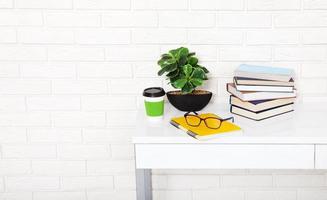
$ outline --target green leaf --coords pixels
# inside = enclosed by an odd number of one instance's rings
[[[177,63],[176,62],[176,60],[174,59],[167,59],[169,60],[164,60],[161,65],[161,67],[165,67],[169,65]]]
[[[177,58],[178,56],[178,55],[180,48],[176,49],[174,49],[169,51],[169,53],[172,57]]]
[[[161,66],[162,65],[167,61],[169,60],[171,62],[176,62],[176,60],[169,54],[163,54],[162,53],[161,58],[162,59],[158,60],[157,64]]]
[[[179,67],[180,66],[185,66],[183,65],[187,64],[187,57],[181,57],[178,62]]]
[[[187,62],[187,57],[189,50],[187,48],[181,47],[180,49],[179,47],[178,57],[177,55],[178,65],[180,66],[184,66]]]
[[[195,57],[189,57],[188,60],[188,64],[193,65],[191,66],[196,66],[197,62],[198,64],[198,59]]]
[[[189,64],[186,65],[182,67],[184,73],[186,77],[189,77],[191,74],[193,70],[193,67]]]
[[[159,76],[163,75],[166,71],[166,68],[163,68],[159,70],[157,74],[159,75],[157,76]]]
[[[188,55],[188,57],[190,57],[196,55],[196,53],[194,52],[190,52]]]
[[[191,80],[190,78],[190,81],[193,85],[197,87],[197,86],[201,86],[203,84],[203,80],[201,79],[196,78],[192,78]]]
[[[205,73],[209,73],[209,70],[207,68],[203,67],[202,68]]]
[[[179,70],[179,73],[177,76],[169,78],[171,84],[175,89],[176,87],[171,83],[173,83],[178,80],[181,79],[185,79],[187,78],[183,75],[181,75],[182,73],[180,71],[182,70]]]
[[[205,72],[200,68],[195,68],[193,71],[192,76],[191,74],[191,78],[204,79],[205,77]]]
[[[179,53],[179,58],[186,57],[188,56],[189,52],[189,50],[187,48],[183,47],[182,46],[179,50],[178,55]]]
[[[164,65],[164,67],[162,67],[162,69],[158,71],[158,75],[160,76],[166,72],[169,72],[174,71],[178,68],[177,67],[176,63],[175,63],[168,65]]]
[[[172,83],[179,79],[179,76],[177,76],[169,78],[170,82],[171,83]]]
[[[165,67],[167,72],[171,72],[176,70],[177,69],[177,65],[178,64],[174,63],[170,65],[168,65]]]
[[[176,88],[183,88],[186,83],[187,83],[187,79],[180,79],[176,80],[176,81],[172,83]]]
[[[182,93],[185,94],[191,93],[195,88],[190,82],[187,82],[182,89]]]
[[[161,55],[161,59],[169,59],[173,57],[169,54],[166,53]]]
[[[161,66],[169,59],[164,58],[160,58],[162,59],[158,60],[157,64],[160,66]]]
[[[197,67],[201,68],[205,73],[209,73],[209,70],[206,68],[200,65],[197,65]]]
[[[177,69],[175,70],[170,72],[166,75],[168,78],[172,78],[177,76],[179,73],[179,69]]]

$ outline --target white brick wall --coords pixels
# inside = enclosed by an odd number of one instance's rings
[[[71,9],[72,7],[72,1],[70,0],[58,0],[54,1],[52,0],[32,0],[26,1],[22,0],[18,0],[14,2],[17,8],[35,8],[54,9]]]
[[[156,61],[161,53],[175,47],[186,46],[196,52],[202,62],[211,72],[207,88],[212,91],[219,102],[227,102],[225,83],[231,80],[233,69],[242,62],[246,63],[290,66],[296,70],[300,100],[318,102],[327,98],[327,0],[118,0],[0,0],[0,200],[135,200],[134,151],[131,141],[135,124],[134,120],[142,89],[148,86],[161,86],[170,90],[163,78],[156,75],[158,68]],[[327,171],[320,170],[154,170],[153,182],[154,190],[154,200],[262,200],[327,200]]]

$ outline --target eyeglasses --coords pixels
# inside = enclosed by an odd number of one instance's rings
[[[202,118],[195,112],[188,112],[184,114],[184,118],[185,118],[187,124],[191,126],[196,127],[200,126],[201,122],[204,121],[205,126],[211,129],[219,129],[224,121],[232,120],[230,121],[234,122],[234,117],[225,118],[225,119],[220,118],[216,117],[210,117]],[[193,113],[195,114],[190,114]]]

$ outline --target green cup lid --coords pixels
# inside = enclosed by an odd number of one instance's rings
[[[148,97],[161,97],[165,95],[165,92],[163,88],[159,87],[152,87],[144,89],[143,94],[143,96]]]

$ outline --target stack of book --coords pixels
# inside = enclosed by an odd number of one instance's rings
[[[255,120],[261,120],[276,116],[293,111],[294,109],[294,103],[296,95],[296,90],[294,86],[294,73],[293,69],[272,67],[248,65],[242,64],[235,70],[233,83],[227,83],[227,91],[231,94],[230,99],[231,108],[230,109],[232,113]]]

